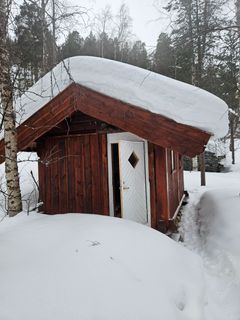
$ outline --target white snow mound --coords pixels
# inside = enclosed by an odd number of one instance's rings
[[[94,215],[72,214],[49,216],[38,214],[25,215],[21,214],[13,219],[5,218],[0,225],[0,319],[17,320],[33,319],[38,320],[50,320],[54,319],[63,320],[91,320],[95,319],[104,320],[144,320],[148,319],[155,320],[163,319],[172,320],[202,320],[204,305],[203,297],[204,293],[203,268],[199,257],[159,232],[139,224],[122,219]]]
[[[228,130],[228,107],[224,101],[210,93],[201,89],[147,70],[123,63],[96,57],[77,56],[67,59],[60,63],[50,72],[41,79],[23,95],[16,102],[16,109],[20,111],[17,121],[19,125],[42,107],[55,96],[66,88],[73,82],[77,83],[106,95],[164,116],[174,120],[179,123],[189,125],[201,129],[210,133],[217,138],[225,136]]]

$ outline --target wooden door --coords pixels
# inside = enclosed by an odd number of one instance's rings
[[[119,144],[119,153],[120,183],[121,205],[121,214],[122,218],[132,220],[144,224],[148,223],[147,205],[146,182],[145,154],[144,146],[144,142],[120,141]]]

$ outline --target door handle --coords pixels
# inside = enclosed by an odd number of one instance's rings
[[[125,190],[131,189],[128,187],[122,187],[124,191]]]

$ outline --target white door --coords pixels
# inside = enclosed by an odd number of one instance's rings
[[[144,150],[144,142],[120,141],[119,144],[119,157],[120,179],[121,205],[121,213],[123,218],[135,221],[144,224],[148,222],[147,206],[146,183],[145,163]]]

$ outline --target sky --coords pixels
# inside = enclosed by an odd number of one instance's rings
[[[132,18],[133,33],[137,39],[139,39],[146,43],[148,50],[156,46],[156,42],[160,32],[166,32],[168,27],[169,21],[166,15],[160,12],[157,8],[155,4],[156,2],[160,3],[159,7],[164,6],[168,0],[124,0],[93,0],[89,1],[85,0],[68,0],[72,3],[77,5],[81,5],[89,7],[89,3],[94,12],[99,12],[103,9],[109,4],[111,6],[113,14],[116,14],[121,4],[124,3],[129,7],[130,15]]]

